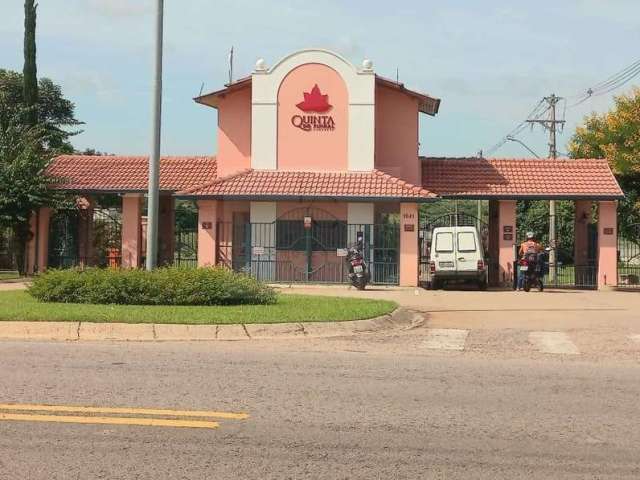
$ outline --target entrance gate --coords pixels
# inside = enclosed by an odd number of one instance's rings
[[[635,224],[624,227],[620,226],[618,230],[619,234],[618,241],[618,287],[628,289],[640,289],[640,224]]]
[[[355,243],[359,237],[363,239],[365,261],[370,268],[372,284],[397,284],[399,280],[399,224],[350,224],[334,217],[331,213],[315,208],[300,208],[288,212],[272,223],[246,223],[240,215],[234,223],[217,223],[218,250],[217,261],[238,271],[243,271],[263,281],[276,282],[344,283],[348,281],[348,269],[345,258],[347,248]]]
[[[586,251],[581,257],[576,257],[575,230],[575,219],[572,211],[570,217],[561,214],[560,202],[556,202],[558,213],[555,218],[556,243],[555,248],[555,264],[550,264],[548,254],[546,257],[547,261],[544,266],[544,272],[543,282],[546,287],[559,288],[597,289],[598,274],[597,269],[598,234],[597,225],[590,220],[585,219],[587,232],[587,238],[585,247]],[[527,220],[536,228],[528,227],[538,235],[538,240],[546,247],[551,247],[549,240],[549,217],[548,212]],[[526,240],[527,226],[518,225],[517,234],[517,246]],[[517,274],[514,278],[514,283],[517,279]]]
[[[61,210],[52,216],[50,224],[49,247],[48,265],[52,268],[66,268],[80,266],[116,267],[120,265],[121,255],[121,213],[115,209],[96,209],[93,213],[91,233],[91,238],[86,240],[92,242],[92,256],[87,258],[80,251],[79,231],[80,227],[80,218],[77,210]]]

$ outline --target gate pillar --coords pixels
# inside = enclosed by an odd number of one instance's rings
[[[217,200],[200,200],[197,202],[198,212],[198,240],[197,261],[199,267],[212,266],[216,264],[216,252],[217,246],[216,237],[217,215]]]
[[[48,261],[48,250],[49,228],[51,209],[47,207],[41,207],[37,213],[32,213],[30,220],[30,230],[33,236],[27,243],[26,250],[26,270],[27,274],[32,274],[46,270]]]
[[[122,226],[121,233],[122,237],[121,256],[121,266],[124,268],[138,268],[141,263],[141,246],[142,228],[141,224],[142,200],[142,195],[138,194],[125,194],[122,198]]]
[[[598,288],[617,286],[617,203],[614,201],[600,201],[598,207],[599,207],[598,222]]]
[[[418,285],[419,254],[418,243],[418,205],[415,203],[400,203],[400,231],[399,280],[400,286],[414,287]]]
[[[515,273],[514,258],[514,251],[513,247],[516,243],[516,201],[508,200],[500,200],[498,203],[498,215],[499,219],[498,244],[499,282],[504,286],[512,286]]]

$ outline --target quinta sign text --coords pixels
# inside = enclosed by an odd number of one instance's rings
[[[313,131],[333,131],[335,128],[335,122],[332,116],[325,113],[332,109],[332,105],[329,104],[328,95],[322,93],[316,83],[310,92],[303,92],[304,100],[295,106],[306,114],[304,115],[292,115],[291,122],[293,126],[306,132]]]

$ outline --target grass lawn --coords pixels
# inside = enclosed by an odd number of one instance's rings
[[[25,291],[0,291],[0,321],[61,321],[194,324],[272,323],[342,321],[371,318],[389,313],[397,307],[396,302],[359,298],[329,297],[304,295],[280,294],[277,304],[272,305],[214,306],[150,306],[43,303],[34,299]]]

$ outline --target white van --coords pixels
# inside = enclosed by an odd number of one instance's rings
[[[483,291],[487,286],[487,271],[482,241],[477,229],[472,226],[459,226],[457,227],[437,227],[433,230],[430,251],[430,281],[432,289],[438,289],[443,287],[446,282],[473,282]]]

